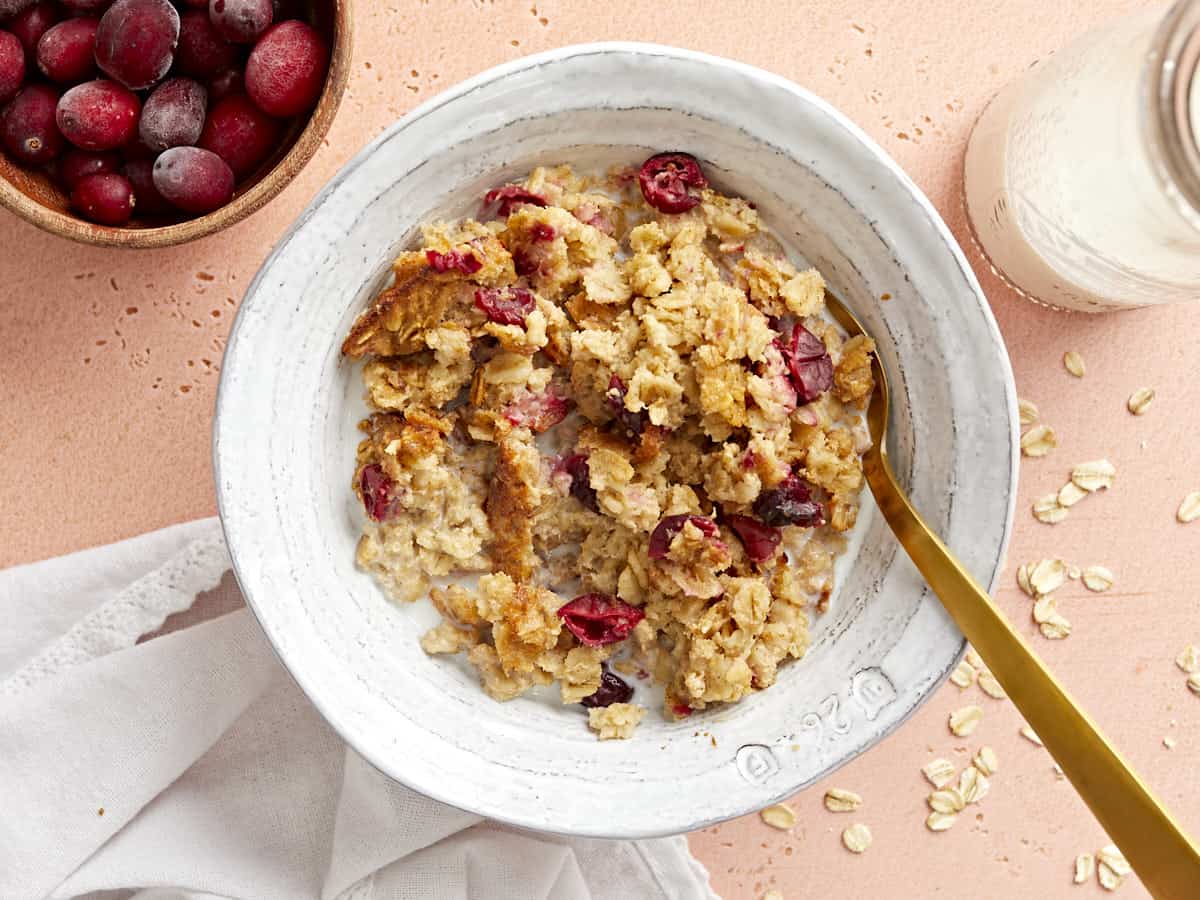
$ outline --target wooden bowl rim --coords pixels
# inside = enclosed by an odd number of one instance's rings
[[[0,178],[0,204],[28,222],[50,233],[78,242],[95,246],[146,249],[178,245],[208,236],[234,225],[260,209],[283,190],[314,156],[332,125],[345,92],[351,68],[353,41],[353,19],[350,0],[334,0],[334,36],[327,79],[320,98],[304,129],[283,158],[261,179],[225,206],[209,214],[179,223],[151,228],[123,228],[98,225],[42,205],[15,187],[6,178]]]

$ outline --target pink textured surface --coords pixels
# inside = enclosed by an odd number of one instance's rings
[[[989,5],[940,0],[825,2],[710,4],[639,0],[598,6],[554,0],[530,2],[358,2],[358,44],[349,95],[325,146],[299,180],[265,211],[223,234],[185,247],[142,253],[96,250],[61,242],[0,211],[0,565],[35,560],[214,512],[208,433],[223,345],[243,290],[279,234],[326,179],[364,143],[414,104],[488,66],[555,45],[604,39],[640,39],[672,43],[741,59],[790,77],[848,112],[911,173],[966,242],[958,188],[961,152],[973,119],[996,89],[1088,25],[1143,5],[1132,0],[1015,0]],[[1200,331],[1200,306],[1086,318],[1041,311],[1005,289],[970,252],[1011,350],[1021,395],[1037,402],[1061,443],[1048,458],[1025,462],[1011,565],[1050,554],[1111,567],[1117,586],[1102,597],[1073,586],[1059,594],[1077,633],[1064,643],[1034,642],[1192,831],[1200,833],[1200,798],[1193,775],[1200,758],[1200,700],[1189,694],[1171,660],[1187,641],[1200,642],[1196,579],[1200,524],[1179,527],[1172,516],[1183,493],[1200,488],[1200,447],[1194,426],[1200,388],[1190,375]],[[791,835],[772,831],[753,817],[693,835],[692,844],[726,898],[756,898],[774,886],[787,897],[974,898],[1099,896],[1098,886],[1070,887],[1073,857],[1105,844],[1104,836],[1044,753],[1017,736],[1020,720],[1011,705],[947,686],[903,729],[830,780],[866,797],[859,813],[835,816],[822,809],[822,784],[792,800],[800,821]],[[937,754],[963,765],[982,742],[995,747],[1002,763],[990,795],[945,835],[923,830],[925,787],[918,767]],[[1076,507],[1066,523],[1050,528],[1030,518],[1029,502],[1061,485],[1073,463],[1105,455],[1120,471],[1117,487]],[[984,706],[984,721],[971,740],[954,740],[945,727],[947,712],[968,701]],[[838,832],[854,820],[869,823],[876,842],[862,858],[841,849]],[[1123,409],[1126,396],[1144,383],[1160,392],[1150,415],[1135,419]],[[1032,634],[1028,606],[1008,576],[999,602]],[[1090,373],[1081,382],[1065,374],[1059,358],[1070,347],[1084,354]],[[1121,896],[1147,896],[1131,882]],[[1173,751],[1160,743],[1170,733],[1180,742]]]

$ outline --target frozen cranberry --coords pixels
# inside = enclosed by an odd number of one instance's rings
[[[587,456],[582,454],[573,454],[562,459],[558,465],[570,477],[569,494],[574,497],[587,508],[595,512],[599,512],[597,493],[590,483],[590,472]]]
[[[285,118],[301,114],[316,104],[324,84],[329,58],[329,48],[324,38],[312,27],[298,20],[287,20],[272,26],[261,38],[251,52],[245,68],[246,88],[252,100],[269,115]]]
[[[218,33],[205,10],[188,10],[181,16],[179,37],[175,55],[176,69],[182,74],[200,78],[210,78],[234,66],[238,59],[237,49]]]
[[[115,151],[93,152],[70,148],[59,161],[58,170],[58,179],[68,191],[72,190],[81,179],[90,175],[115,173],[119,171],[121,163],[120,156]]]
[[[634,412],[627,409],[625,402],[627,387],[619,376],[613,374],[610,379],[609,386],[606,395],[606,401],[616,420],[623,428],[629,437],[640,435],[644,430],[648,422],[648,416],[645,410]]]
[[[241,70],[234,68],[230,68],[219,73],[208,82],[209,99],[211,104],[215,104],[231,95],[244,92],[244,80]]]
[[[646,202],[657,211],[671,214],[684,212],[693,208],[699,203],[699,198],[692,193],[692,189],[704,189],[708,183],[696,159],[688,154],[674,152],[657,154],[644,162],[638,174],[639,185]]]
[[[181,5],[187,8],[204,10],[206,12],[208,8],[210,0],[182,0]]]
[[[596,647],[608,645],[625,639],[644,617],[643,611],[613,596],[597,593],[581,595],[560,608],[558,614],[566,628],[585,646]]]
[[[21,12],[30,6],[35,0],[0,0],[0,21]]]
[[[395,513],[394,483],[387,476],[379,464],[365,466],[360,475],[360,495],[368,516],[376,521],[383,521],[391,517]]]
[[[773,558],[781,542],[782,534],[778,529],[764,524],[749,516],[739,515],[725,516],[725,520],[742,542],[748,557],[755,562],[763,562]]]
[[[24,48],[27,67],[36,66],[36,57],[37,45],[44,33],[62,19],[57,5],[50,0],[43,0],[26,9],[4,26],[19,39]]]
[[[271,24],[274,12],[272,0],[211,0],[209,7],[209,15],[214,26],[226,40],[238,43],[254,43],[266,30]]]
[[[543,433],[563,420],[569,411],[571,403],[561,391],[552,386],[538,393],[527,391],[505,407],[502,413],[506,420],[516,427],[527,427],[535,433]]]
[[[37,59],[39,68],[50,80],[66,83],[78,82],[93,76],[96,70],[94,51],[97,29],[99,20],[93,17],[80,17],[66,20],[50,28],[41,38],[37,46]]]
[[[497,215],[501,217],[507,217],[515,207],[525,204],[529,204],[539,207],[544,207],[548,204],[545,198],[519,185],[510,184],[488,191],[484,196],[484,206],[489,207],[498,203]]]
[[[281,124],[261,111],[244,94],[232,94],[212,107],[197,145],[218,154],[229,165],[238,179],[253,171],[269,157],[278,144],[281,131]]]
[[[476,273],[482,268],[482,264],[474,254],[466,251],[454,250],[444,253],[431,250],[426,250],[426,259],[435,272],[442,273],[457,271],[468,275]]]
[[[164,82],[155,89],[146,100],[139,123],[139,135],[141,142],[154,151],[161,151],[177,146],[190,146],[196,144],[204,127],[207,108],[207,91],[199,82],[189,78],[173,78]]]
[[[474,302],[476,308],[485,313],[489,321],[504,325],[524,325],[527,316],[535,307],[536,303],[533,293],[527,289],[518,287],[504,287],[502,288],[480,288],[475,291]]]
[[[225,205],[232,197],[235,181],[232,170],[220,157],[210,151],[195,147],[174,147],[159,156],[154,165],[153,176],[155,186],[163,197],[179,209],[196,214],[205,214]]]
[[[117,148],[131,141],[137,133],[141,105],[137,95],[114,81],[100,79],[72,87],[58,101],[57,118],[58,128],[69,141],[82,149],[99,151]]]
[[[781,348],[790,371],[798,402],[803,405],[814,401],[831,388],[833,383],[833,364],[827,348],[821,339],[798,323],[794,326],[788,346]]]
[[[60,0],[61,4],[74,14],[85,14],[90,13],[95,14],[100,12],[107,8],[114,0]]]
[[[132,216],[135,201],[132,184],[123,175],[111,173],[89,175],[79,180],[71,194],[71,205],[85,218],[104,225],[117,226],[127,223]]]
[[[699,529],[706,537],[716,537],[719,532],[717,525],[712,519],[696,515],[681,514],[677,515],[667,516],[660,521],[651,534],[648,547],[648,555],[650,559],[661,559],[666,557],[673,539],[684,527],[689,522]]]
[[[97,33],[96,60],[102,71],[131,89],[138,90],[152,86],[165,77],[172,64],[180,32],[180,17],[177,10],[166,0],[116,0],[102,16]]]
[[[133,186],[138,217],[167,215],[175,211],[173,206],[163,198],[154,184],[153,175],[154,160],[149,157],[127,161],[122,168],[122,172]]]
[[[55,122],[55,111],[59,97],[57,90],[46,84],[31,84],[22,89],[4,110],[0,123],[0,135],[5,149],[16,160],[27,165],[40,165],[51,161],[61,153],[64,147],[63,138]]]
[[[17,94],[23,85],[26,73],[26,63],[24,49],[20,40],[10,32],[0,30],[0,104],[6,103]]]
[[[602,673],[600,686],[596,692],[580,701],[581,705],[586,708],[598,708],[607,707],[615,703],[625,703],[632,699],[634,692],[633,688],[622,679],[610,671],[605,667]]]
[[[788,525],[797,525],[803,527],[816,527],[826,524],[822,504],[812,498],[811,487],[807,482],[793,473],[776,487],[761,493],[753,505],[754,514],[765,524],[776,527]]]

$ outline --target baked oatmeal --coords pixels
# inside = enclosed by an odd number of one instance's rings
[[[564,166],[536,169],[525,181],[488,191],[479,218],[424,226],[421,249],[400,253],[392,282],[357,320],[342,349],[362,367],[371,416],[363,424],[353,484],[367,515],[356,558],[398,602],[428,597],[444,619],[420,641],[427,654],[466,654],[490,697],[508,701],[535,686],[557,683],[563,702],[584,707],[600,739],[629,737],[644,714],[625,675],[662,683],[666,716],[673,719],[771,687],[781,663],[805,655],[810,610],[823,611],[833,589],[834,562],[855,522],[863,479],[860,456],[870,443],[861,415],[873,388],[870,339],[847,340],[824,318],[825,286],[821,273],[796,269],[746,200],[713,191],[695,158],[672,152],[592,178]]]

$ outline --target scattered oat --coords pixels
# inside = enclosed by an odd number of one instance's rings
[[[935,811],[930,813],[925,822],[926,826],[930,831],[937,832],[945,831],[952,827],[957,819],[957,815],[953,813],[944,813]]]
[[[981,690],[988,696],[994,699],[1001,700],[1007,699],[1007,695],[1002,686],[990,670],[986,670],[978,674],[978,684]]]
[[[1200,518],[1200,491],[1196,491],[1188,494],[1183,500],[1177,512],[1177,518],[1180,523],[1186,524]]]
[[[1062,559],[1042,559],[1031,568],[1029,579],[1035,595],[1044,595],[1052,593],[1065,583],[1067,566]]]
[[[1079,464],[1073,469],[1071,477],[1072,482],[1085,491],[1090,493],[1111,487],[1115,480],[1116,470],[1112,463],[1106,459],[1102,459]]]
[[[979,750],[974,758],[973,763],[976,768],[983,774],[987,776],[993,776],[999,767],[998,758],[993,748],[987,745],[983,745]]]
[[[1190,674],[1187,680],[1187,687],[1195,694],[1200,695],[1200,673]]]
[[[1075,865],[1074,884],[1081,884],[1087,883],[1093,876],[1095,869],[1095,857],[1089,853],[1080,853],[1075,860]]]
[[[1040,747],[1044,747],[1044,744],[1040,738],[1030,726],[1024,724],[1019,731],[1020,735],[1024,737],[1031,742]]]
[[[760,811],[760,817],[764,823],[774,828],[786,831],[795,826],[797,820],[795,814],[791,808],[783,804],[775,804]]]
[[[1188,674],[1194,674],[1200,671],[1200,648],[1189,643],[1180,653],[1176,659],[1176,665],[1183,671]]]
[[[1082,378],[1086,373],[1086,367],[1082,356],[1077,352],[1072,350],[1065,353],[1063,359],[1064,366],[1071,375],[1078,378]]]
[[[964,657],[968,663],[978,670],[986,669],[986,665],[977,651],[972,647],[968,647]]]
[[[1057,524],[1065,519],[1068,514],[1068,509],[1059,503],[1057,494],[1050,494],[1042,497],[1035,501],[1032,508],[1034,517],[1040,522],[1047,524]]]
[[[1120,888],[1127,876],[1131,873],[1132,869],[1118,848],[1111,844],[1098,851],[1097,858],[1098,863],[1097,870],[1101,886],[1107,890],[1114,891]]]
[[[1089,493],[1077,485],[1073,481],[1067,483],[1060,490],[1056,496],[1057,503],[1064,508],[1068,508],[1074,505],[1087,496]]]
[[[1027,564],[1023,564],[1018,567],[1016,575],[1017,582],[1022,591],[1031,597],[1035,595],[1029,579],[1030,566]]]
[[[1052,619],[1057,614],[1057,601],[1054,595],[1046,595],[1038,598],[1034,605],[1032,613],[1033,621],[1040,625],[1044,624]]]
[[[1162,739],[1163,746],[1168,750],[1173,749],[1177,746],[1177,742],[1175,738],[1168,735]]]
[[[956,772],[955,766],[949,761],[943,758],[936,758],[925,765],[922,770],[925,777],[934,787],[939,789],[944,787],[954,779]]]
[[[1070,580],[1078,580],[1082,577],[1082,572],[1077,565],[1069,565],[1067,569],[1067,575]]]
[[[1050,640],[1061,640],[1067,638],[1071,633],[1072,627],[1069,621],[1063,616],[1056,612],[1046,622],[1040,623],[1039,628],[1044,637]]]
[[[1021,426],[1026,427],[1035,424],[1039,418],[1039,411],[1037,407],[1033,402],[1019,398],[1018,403],[1019,417]]]
[[[1134,415],[1144,415],[1148,410],[1155,397],[1155,391],[1150,388],[1140,388],[1129,397],[1127,404],[1129,411]]]
[[[1032,426],[1021,438],[1020,443],[1021,449],[1026,456],[1033,457],[1041,457],[1046,455],[1058,445],[1055,433],[1051,427],[1041,424]]]
[[[964,689],[969,687],[975,681],[977,674],[976,669],[963,659],[956,667],[950,677],[951,682],[960,688]]]
[[[990,784],[986,776],[972,765],[962,770],[958,787],[958,792],[966,804],[973,804],[979,802],[988,792]]]
[[[862,797],[858,794],[848,790],[837,788],[831,788],[825,793],[824,802],[826,809],[832,812],[848,812],[858,809],[862,804]]]
[[[1114,582],[1114,577],[1111,571],[1105,567],[1097,565],[1093,565],[1084,570],[1082,574],[1082,582],[1087,589],[1094,592],[1104,592],[1110,589]]]
[[[952,733],[959,737],[965,737],[970,735],[978,725],[982,718],[983,712],[979,706],[969,705],[952,712],[949,717],[949,727]]]
[[[950,788],[933,791],[927,798],[927,802],[932,811],[946,814],[956,814],[964,809],[967,802],[958,788]]]
[[[763,894],[761,900],[785,900],[784,895],[778,890],[772,889]]]
[[[870,829],[865,824],[857,823],[846,828],[842,834],[842,841],[845,847],[852,853],[861,854],[872,844],[872,835]]]

